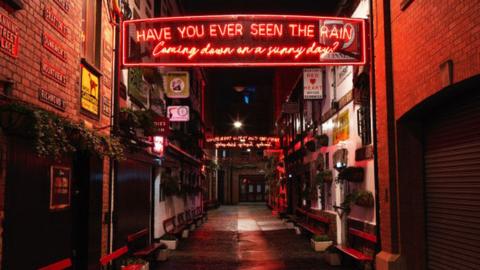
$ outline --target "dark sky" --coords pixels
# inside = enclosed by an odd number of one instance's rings
[[[208,79],[207,93],[212,99],[211,108],[206,110],[212,112],[215,135],[226,135],[240,133],[251,135],[267,135],[273,132],[273,98],[272,83],[274,72],[274,68],[206,68]],[[317,15],[334,15],[338,4],[343,0],[181,0],[180,2],[183,6],[184,15],[240,14],[282,14]],[[245,103],[244,97],[247,92],[239,93],[232,88],[237,85],[246,86],[250,97],[249,104]],[[232,122],[237,119],[242,120],[244,126],[240,131],[233,129]]]

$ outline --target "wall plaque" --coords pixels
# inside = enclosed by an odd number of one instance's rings
[[[53,0],[65,13],[69,13],[70,9],[70,1],[72,0]]]
[[[58,17],[52,10],[53,9],[49,7],[45,7],[43,15],[44,15],[44,19],[56,30],[62,35],[62,36],[67,37],[69,32],[69,28],[65,25],[65,23],[61,21]]]
[[[61,60],[65,62],[67,61],[67,54],[65,50],[63,48],[58,41],[57,41],[52,37],[46,33],[43,33],[42,38],[42,44],[44,48],[45,48],[54,55]]]
[[[105,116],[110,117],[111,115],[111,101],[109,97],[103,96],[102,103],[102,112]]]
[[[66,106],[65,101],[61,98],[41,88],[38,91],[38,99],[44,103],[45,103],[53,107],[62,111],[65,111]]]
[[[0,50],[10,56],[14,57],[18,57],[19,41],[19,36],[17,27],[10,18],[2,13],[0,13]]]
[[[66,86],[67,80],[67,78],[65,74],[59,71],[59,68],[57,68],[53,66],[45,60],[42,60],[41,65],[41,70],[42,74],[63,86]]]

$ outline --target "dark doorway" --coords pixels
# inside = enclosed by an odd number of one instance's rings
[[[73,169],[76,180],[73,186],[72,205],[74,212],[73,228],[74,232],[73,238],[74,244],[74,262],[77,269],[98,269],[98,263],[101,253],[102,225],[102,194],[103,172],[103,160],[98,157],[85,154],[79,154],[75,157]]]
[[[264,175],[239,175],[240,193],[240,202],[261,202],[265,201],[265,179]]]
[[[218,200],[221,204],[225,204],[225,195],[224,197],[225,189],[225,185],[224,187],[225,181],[225,171],[221,170],[219,170],[218,173]]]
[[[3,251],[3,269],[35,269],[67,258],[71,258],[73,246],[72,237],[73,233],[72,226],[73,213],[71,207],[55,210],[50,210],[50,171],[51,165],[57,165],[67,168],[71,168],[72,162],[68,159],[57,162],[47,159],[37,157],[30,142],[19,138],[10,137],[8,143],[6,184],[5,191],[5,215]],[[76,180],[73,176],[70,183],[75,184]]]
[[[115,185],[115,201],[114,214],[115,218],[114,223],[114,248],[116,249],[126,244],[127,236],[144,229],[150,230],[151,196],[151,186],[152,166],[144,162],[131,159],[127,159],[118,163],[117,175]]]

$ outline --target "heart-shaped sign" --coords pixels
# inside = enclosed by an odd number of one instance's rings
[[[311,85],[312,83],[313,85],[316,81],[316,79],[312,78],[310,80]]]

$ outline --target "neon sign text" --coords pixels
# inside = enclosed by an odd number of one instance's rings
[[[307,66],[332,65],[365,65],[366,54],[365,43],[365,21],[361,19],[327,17],[268,15],[220,15],[218,16],[168,17],[151,19],[124,21],[123,26],[123,61],[125,66],[256,66],[297,65]]]
[[[279,144],[279,137],[255,136],[220,136],[216,137],[208,138],[205,140],[216,148],[276,148]]]

